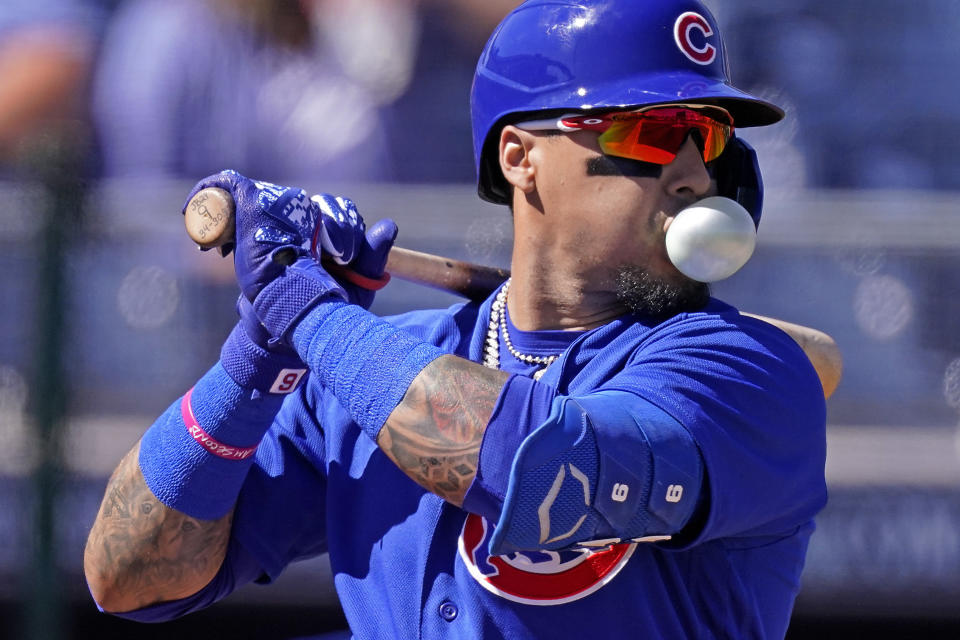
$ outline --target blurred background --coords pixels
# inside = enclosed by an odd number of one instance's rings
[[[138,626],[99,614],[87,595],[81,571],[82,547],[111,469],[157,415],[214,362],[232,323],[236,291],[230,261],[197,252],[186,238],[178,212],[193,181],[227,166],[254,177],[352,196],[369,222],[388,216],[398,220],[402,246],[505,267],[511,232],[507,210],[481,203],[474,194],[468,98],[473,66],[490,30],[516,2],[511,0],[3,0],[0,9],[0,584],[1,637],[52,640],[88,638],[293,638],[343,627],[323,558],[294,567],[272,588],[248,586],[208,611],[166,625]],[[716,294],[746,310],[820,328],[834,336],[846,356],[844,378],[829,404],[828,505],[818,521],[789,638],[960,638],[960,170],[949,150],[950,127],[959,125],[960,3],[955,0],[714,0],[709,3],[724,29],[735,83],[785,107],[789,118],[774,127],[740,132],[759,150],[768,194],[757,254],[739,274],[715,287]],[[383,314],[456,302],[453,296],[396,281],[380,294],[374,309]]]

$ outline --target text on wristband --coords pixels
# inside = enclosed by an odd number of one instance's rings
[[[227,445],[220,442],[211,436],[200,426],[193,413],[190,400],[194,388],[191,388],[183,397],[181,404],[181,414],[188,432],[194,440],[212,454],[228,460],[244,460],[253,455],[256,449],[256,445],[244,448]]]

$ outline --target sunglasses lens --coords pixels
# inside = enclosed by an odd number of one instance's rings
[[[711,162],[721,155],[733,133],[733,126],[708,120],[707,125],[698,127],[702,133],[704,142],[703,151],[704,162]]]
[[[733,126],[688,109],[669,108],[630,114],[614,114],[609,116],[613,121],[609,128],[599,137],[600,148],[605,154],[663,165],[671,163],[692,130],[698,132],[698,143],[702,143],[704,163],[714,161],[723,151],[733,131]]]
[[[673,161],[687,134],[687,130],[669,126],[660,126],[639,121],[617,123],[599,137],[600,148],[605,154],[664,165]]]

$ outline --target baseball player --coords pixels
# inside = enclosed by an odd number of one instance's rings
[[[156,421],[114,472],[88,542],[84,564],[92,595],[103,610],[146,622],[169,619],[209,605],[250,580],[269,584],[293,561],[327,552],[345,615],[356,638],[524,638],[528,637],[779,638],[786,632],[816,512],[824,506],[825,410],[822,388],[810,363],[789,336],[710,296],[708,286],[682,275],[668,259],[664,237],[677,211],[709,195],[738,200],[759,223],[763,190],[754,152],[735,135],[735,128],[776,123],[782,110],[730,86],[718,23],[697,0],[527,0],[503,20],[480,57],[472,89],[472,117],[480,196],[511,207],[515,229],[511,279],[485,301],[382,319],[366,311],[397,230],[390,220],[366,228],[350,200],[259,182],[227,170],[199,182],[192,193],[213,185],[230,191],[236,203],[235,269],[240,287],[239,322],[223,346],[220,360]],[[336,279],[317,258],[347,265],[359,278]]]

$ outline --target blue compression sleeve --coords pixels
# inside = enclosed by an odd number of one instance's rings
[[[325,301],[314,307],[294,329],[291,342],[311,371],[334,395],[366,433],[375,441],[380,430],[392,411],[400,402],[414,378],[433,360],[445,354],[441,349],[417,339],[358,306],[338,301]]]
[[[169,408],[145,433],[140,444],[139,463],[148,487],[163,504],[196,518],[211,520],[225,515],[232,507],[253,460],[253,453],[280,407],[284,396],[253,392],[238,385],[219,362],[195,384],[193,389]]]

